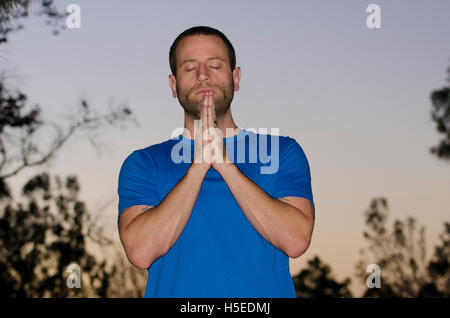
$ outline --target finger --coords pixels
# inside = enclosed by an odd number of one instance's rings
[[[213,100],[212,93],[210,93],[209,98],[208,116],[207,118],[208,120],[208,127],[211,128],[216,128],[215,123],[214,125],[213,112],[213,107],[212,109]]]
[[[208,134],[209,142],[210,142],[208,146],[210,150],[209,155],[209,160],[213,160],[211,161],[214,162],[214,156],[216,140],[216,134],[214,130],[214,126],[212,126],[211,106],[208,104],[206,111],[207,114],[206,117],[207,122],[206,123]],[[210,103],[210,96],[208,96],[208,99]]]
[[[207,117],[208,111],[207,113],[208,103],[208,99],[206,94],[203,95],[202,112],[202,119],[201,117],[202,125],[202,140],[209,140],[209,133],[207,129],[208,127],[208,121]]]
[[[194,162],[199,163],[203,162],[203,155],[204,141],[204,137],[206,117],[205,107],[203,105],[205,102],[205,97],[203,94],[201,102],[200,116],[199,120],[195,120],[194,123],[195,125],[194,130],[195,134],[194,141],[195,139],[194,146]]]
[[[199,120],[197,120],[199,130],[197,130],[197,135],[200,135],[202,131],[201,132],[203,125],[204,108],[203,103],[204,105],[204,94],[202,97],[201,104]]]
[[[215,102],[214,93],[212,93],[211,97],[211,101],[210,106],[211,104],[211,110],[214,126],[215,127],[217,127],[216,115],[215,106]]]

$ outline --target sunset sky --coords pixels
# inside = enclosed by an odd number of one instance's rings
[[[23,89],[32,104],[41,104],[44,118],[64,124],[63,116],[74,109],[81,97],[86,97],[95,110],[108,112],[108,104],[128,103],[140,126],[128,122],[126,129],[110,128],[101,130],[98,139],[105,146],[99,152],[80,135],[65,145],[51,165],[25,171],[10,181],[16,189],[35,173],[51,168],[52,173],[61,175],[76,174],[81,184],[81,198],[87,202],[89,209],[117,240],[117,180],[122,162],[131,152],[168,139],[175,128],[183,126],[183,111],[177,100],[172,97],[168,83],[169,68],[168,57],[169,48],[176,36],[190,26],[205,25],[220,29],[230,39],[236,51],[237,64],[242,70],[241,90],[235,94],[231,108],[236,125],[243,128],[279,128],[280,135],[296,138],[309,160],[316,211],[316,221],[311,246],[300,258],[291,261],[291,274],[297,274],[315,254],[330,266],[338,279],[352,277],[352,290],[358,295],[366,287],[353,276],[362,240],[364,213],[373,198],[384,196],[389,202],[390,220],[412,216],[425,226],[429,257],[445,222],[450,220],[450,163],[438,159],[428,151],[441,140],[430,117],[430,93],[446,84],[446,70],[450,65],[450,1],[254,1],[56,1],[61,10],[72,2],[81,6],[81,29],[66,29],[56,37],[42,19],[33,18],[26,21],[24,30],[11,35],[8,43],[0,48],[0,66],[15,74],[9,85]],[[381,29],[368,29],[366,7],[373,2],[381,7]]]

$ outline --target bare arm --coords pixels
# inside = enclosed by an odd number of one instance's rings
[[[127,209],[120,215],[119,222],[119,233],[121,241],[127,256],[131,263],[137,267],[143,270],[147,269],[156,259],[164,255],[173,246],[183,230],[189,219],[199,193],[202,183],[207,171],[196,164],[192,164],[186,174],[174,188],[169,193],[159,205],[155,207],[143,206],[134,206]]]
[[[132,264],[141,269],[146,269],[158,258],[166,254],[175,243],[181,234],[189,219],[200,191],[202,182],[211,166],[211,163],[203,161],[203,150],[209,142],[207,134],[203,135],[207,128],[206,113],[202,106],[201,115],[202,121],[201,126],[197,126],[195,138],[194,155],[194,161],[189,168],[186,174],[175,187],[171,190],[160,204],[156,207],[144,206],[145,205],[131,207],[122,212],[119,219],[119,235],[127,256]],[[194,123],[198,125],[198,120]]]
[[[294,197],[288,197],[277,199],[273,198],[266,193],[256,184],[246,176],[240,172],[238,168],[233,164],[221,164],[219,172],[223,177],[240,207],[249,221],[254,227],[266,240],[292,258],[298,257],[304,253],[309,246],[312,234],[314,222],[314,209],[312,203],[308,200],[304,198]]]
[[[314,208],[312,204],[308,199],[297,197],[286,197],[278,199],[273,198],[266,193],[256,184],[239,170],[235,164],[231,162],[222,141],[222,134],[216,125],[213,121],[215,109],[214,98],[210,98],[206,101],[211,107],[211,111],[207,111],[207,128],[217,135],[213,138],[214,146],[214,157],[213,168],[219,172],[228,186],[234,197],[249,221],[260,235],[277,248],[281,250],[290,257],[295,258],[303,254],[309,246],[312,234],[314,222]]]

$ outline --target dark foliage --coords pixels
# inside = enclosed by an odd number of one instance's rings
[[[381,270],[381,288],[370,288],[364,293],[363,297],[448,297],[450,293],[450,224],[446,222],[444,231],[440,236],[441,242],[436,248],[431,260],[426,261],[425,228],[422,226],[417,230],[417,220],[410,217],[404,221],[394,220],[392,227],[389,231],[387,222],[388,216],[388,206],[386,198],[376,198],[371,203],[370,207],[365,213],[367,230],[363,231],[363,237],[368,244],[367,248],[361,250],[362,258],[357,265],[357,275],[365,285],[367,277],[366,268],[369,264],[377,264]]]
[[[443,136],[439,144],[435,146],[430,149],[431,153],[437,156],[438,158],[446,160],[450,160],[450,86],[448,86],[432,92],[430,98],[431,98],[432,106],[431,116],[436,125],[436,130]],[[447,80],[450,84],[450,66],[447,70],[449,77]]]
[[[296,289],[297,298],[327,297],[352,297],[352,294],[349,289],[349,285],[351,281],[349,278],[340,283],[333,278],[331,273],[331,269],[328,265],[323,263],[317,255],[314,258],[308,261],[308,267],[302,270],[300,273],[293,277],[294,284]]]
[[[23,186],[22,194],[27,203],[9,203],[2,207],[3,212],[0,218],[0,294],[4,297],[49,297],[94,296],[105,297],[109,286],[109,277],[114,274],[115,268],[107,269],[106,261],[99,262],[93,254],[87,251],[86,240],[92,240],[103,246],[112,243],[102,235],[101,228],[96,227],[91,221],[84,203],[78,200],[79,185],[75,176],[68,176],[64,181],[56,176],[53,183],[47,174],[43,173],[32,178]],[[66,273],[67,267],[73,263],[80,265],[82,288],[68,288],[66,283],[69,273]]]

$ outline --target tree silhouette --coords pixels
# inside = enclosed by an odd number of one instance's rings
[[[429,277],[431,282],[424,285],[420,291],[418,296],[427,297],[450,297],[450,223],[445,222],[444,225],[444,231],[440,235],[440,245],[436,246],[435,249],[434,254],[427,267]]]
[[[106,125],[114,125],[130,119],[131,111],[127,106],[119,106],[105,114],[99,114],[89,106],[87,101],[82,98],[77,111],[73,114],[68,114],[69,121],[65,126],[69,128],[62,128],[60,124],[45,121],[40,117],[41,109],[37,104],[25,114],[25,109],[27,105],[27,96],[20,91],[13,93],[5,87],[4,80],[0,80],[0,180],[4,180],[16,174],[25,168],[29,167],[38,166],[50,161],[58,150],[62,147],[67,140],[76,133],[85,132],[85,136],[96,148],[100,148],[93,137],[96,130]],[[54,136],[47,147],[42,146],[42,139],[39,135],[40,131],[48,139],[50,129],[55,130]],[[5,185],[1,186],[7,191]]]
[[[31,9],[30,6],[31,0],[0,0],[0,44],[8,42],[8,37],[11,32],[17,31],[22,29],[25,27],[20,22],[31,15],[36,15],[45,18],[45,22],[53,27],[53,34],[57,35],[60,31],[66,27],[63,21],[67,14],[66,12],[60,12],[55,6],[53,0],[47,0],[33,1],[33,5]]]
[[[395,220],[390,232],[387,227],[388,211],[388,204],[386,198],[376,198],[371,203],[369,208],[365,213],[365,222],[368,229],[363,232],[363,236],[368,245],[367,250],[360,249],[362,259],[358,262],[356,268],[358,277],[365,283],[367,278],[366,266],[373,263],[378,265],[381,270],[381,288],[369,288],[362,297],[449,297],[449,284],[450,274],[448,264],[450,256],[449,246],[449,224],[445,222],[446,230],[441,236],[442,246],[436,248],[434,258],[427,263],[426,258],[425,229],[423,225],[417,230],[417,220],[409,216],[405,221]]]
[[[431,97],[432,107],[431,116],[433,120],[436,124],[436,128],[439,133],[444,135],[442,140],[440,141],[439,145],[430,148],[430,152],[435,155],[440,159],[449,160],[450,158],[450,85],[437,90],[433,91],[430,97]],[[447,80],[450,84],[450,66],[447,70],[449,76]]]
[[[119,244],[115,244],[114,251],[111,257],[117,270],[109,277],[109,287],[107,297],[115,297],[138,298],[144,297],[147,280],[147,271],[138,269],[131,264],[125,255],[123,248]]]
[[[330,267],[322,262],[318,256],[315,256],[314,258],[308,261],[308,267],[302,270],[300,273],[293,277],[297,298],[328,297],[352,297],[352,294],[348,288],[351,281],[349,278],[345,279],[342,283],[337,282],[332,276]]]
[[[95,131],[105,125],[115,125],[131,118],[131,111],[126,105],[110,106],[110,112],[106,114],[99,114],[90,107],[87,99],[81,99],[77,110],[72,114],[67,114],[68,122],[63,130],[61,125],[51,122],[43,122],[40,117],[41,109],[39,105],[35,105],[24,115],[27,104],[27,96],[19,90],[10,89],[7,84],[7,78],[4,74],[0,76],[0,188],[0,196],[10,192],[4,183],[5,179],[16,174],[25,168],[40,165],[50,161],[55,154],[72,135],[84,131],[88,133],[84,135],[98,150],[99,146],[93,138]],[[5,43],[10,32],[24,28],[17,22],[33,14],[46,16],[48,24],[52,24],[56,27],[60,25],[64,29],[63,19],[67,14],[58,10],[52,0],[42,0],[34,2],[33,10],[30,9],[30,0],[0,0],[0,46]],[[44,132],[46,138],[40,138],[39,132],[49,128],[55,131],[53,139],[49,143],[50,145],[44,148],[42,144],[42,139],[48,139],[48,132]]]
[[[106,296],[108,289],[110,277],[116,277],[113,269],[106,271],[106,262],[100,262],[86,250],[86,241],[91,240],[103,246],[111,243],[91,221],[86,211],[84,203],[77,199],[79,186],[75,176],[66,179],[66,194],[52,194],[49,176],[45,173],[31,178],[23,188],[23,194],[28,200],[27,209],[20,204],[14,204],[6,179],[16,175],[25,168],[42,165],[53,158],[75,131],[86,131],[88,134],[107,124],[112,125],[125,120],[132,113],[127,107],[104,115],[98,115],[90,109],[86,101],[81,102],[80,112],[72,116],[72,121],[64,131],[56,124],[46,122],[40,115],[40,107],[36,106],[25,113],[27,97],[21,92],[11,94],[0,82],[0,199],[3,212],[0,216],[0,269],[1,273],[0,294],[21,297],[35,297],[40,296],[61,297],[82,295]],[[67,288],[64,278],[65,269],[72,262],[77,263],[88,278],[83,278],[84,287],[82,291],[77,289],[71,290]],[[49,126],[55,127],[57,133],[49,147],[43,150],[40,143],[40,139],[35,137],[39,130]],[[39,205],[36,195],[39,191],[43,192],[42,197],[43,206]],[[57,176],[57,191],[62,192],[61,182]],[[58,212],[52,212],[50,202],[52,201]]]
[[[81,99],[78,109],[72,114],[67,114],[68,120],[66,124],[55,123],[44,120],[41,115],[41,108],[38,104],[30,107],[26,94],[21,91],[8,87],[7,76],[1,75],[0,81],[0,295],[10,297],[52,297],[97,296],[104,297],[110,294],[110,286],[119,277],[115,266],[109,266],[99,253],[88,252],[87,243],[94,243],[103,249],[111,245],[111,241],[103,234],[102,229],[91,218],[84,203],[78,198],[79,186],[76,176],[69,176],[63,181],[57,176],[52,180],[47,172],[36,175],[22,186],[23,203],[12,196],[7,179],[18,174],[27,168],[39,166],[50,162],[67,141],[76,133],[85,132],[84,136],[99,150],[95,134],[101,127],[120,124],[131,117],[131,110],[125,105],[113,108],[106,114],[98,114],[85,99]],[[45,0],[34,2],[33,8],[29,7],[30,0],[0,0],[0,45],[4,45],[12,32],[22,29],[21,21],[32,14],[44,16],[54,29],[54,34],[64,28],[63,19],[67,13],[61,13],[55,8],[53,1]],[[70,273],[66,273],[67,266],[73,263],[80,265],[82,289],[68,288],[66,281]],[[47,129],[53,129],[53,134],[48,133]]]
[[[86,244],[88,239],[103,246],[111,243],[102,233],[102,229],[96,226],[91,220],[84,203],[78,200],[79,185],[75,176],[68,176],[64,181],[55,176],[55,186],[48,175],[44,173],[31,178],[23,187],[22,193],[26,199],[26,204],[9,202],[3,207],[3,213],[0,218],[0,294],[4,297],[36,297],[105,296],[109,285],[109,277],[114,273],[115,268],[107,270],[105,261],[98,262],[94,256],[87,251]],[[69,288],[66,284],[67,276],[66,269],[73,262],[81,267],[81,276],[82,288]]]

